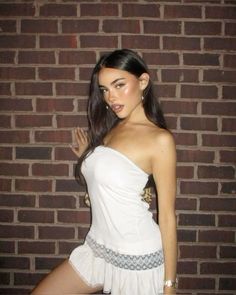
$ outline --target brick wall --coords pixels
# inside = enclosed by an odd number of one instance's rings
[[[177,201],[179,244],[179,285],[181,293],[206,294],[233,294],[236,287],[236,263],[235,228],[236,224],[235,175],[235,119],[236,109],[234,100],[236,89],[236,5],[235,1],[223,0],[202,1],[180,0],[173,1],[127,0],[120,1],[112,0],[77,1],[73,0],[0,1],[0,64],[0,107],[1,111],[0,122],[0,233],[1,237],[0,248],[1,255],[0,284],[1,294],[26,294],[42,276],[64,259],[77,244],[82,242],[89,226],[90,218],[89,210],[83,203],[83,188],[76,183],[73,176],[76,159],[68,147],[72,140],[72,129],[77,126],[86,127],[86,97],[91,70],[96,60],[102,52],[124,47],[135,49],[144,57],[150,67],[156,90],[167,117],[170,128],[175,135],[178,153],[178,188]]]

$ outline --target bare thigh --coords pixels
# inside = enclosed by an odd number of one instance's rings
[[[102,286],[92,287],[88,286],[82,279],[76,271],[72,267],[68,260],[66,260],[45,277],[33,290],[31,295],[55,295],[55,294],[59,295],[86,294],[92,294],[98,291],[102,290]]]

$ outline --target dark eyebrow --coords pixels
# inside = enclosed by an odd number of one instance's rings
[[[111,85],[113,85],[117,82],[121,80],[125,80],[125,78],[119,78],[115,79],[115,80],[111,82]],[[102,87],[106,87],[105,86],[101,85],[98,86],[102,88]]]

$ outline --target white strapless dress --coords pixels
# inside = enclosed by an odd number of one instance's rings
[[[103,293],[110,293],[113,295],[153,295],[162,294],[163,290],[164,270],[164,260],[161,237],[159,227],[153,219],[152,213],[148,210],[150,205],[143,201],[141,195],[149,176],[126,156],[112,148],[103,146],[98,146],[84,161],[82,165],[82,172],[86,180],[91,203],[92,217],[92,223],[83,245],[74,249],[69,257],[69,261],[74,268],[89,286],[103,285]]]

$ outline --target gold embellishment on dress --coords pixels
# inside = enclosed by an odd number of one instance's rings
[[[149,204],[150,204],[152,200],[152,196],[151,187],[146,187],[148,188],[144,188],[142,195],[141,193],[142,199],[142,201],[144,201],[148,203]]]
[[[89,195],[88,193],[85,193],[84,198],[84,202],[87,207],[91,207],[91,205]]]

